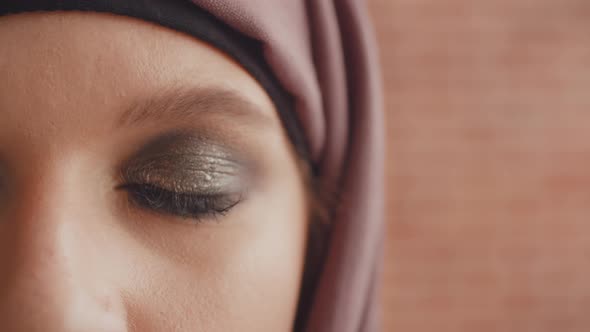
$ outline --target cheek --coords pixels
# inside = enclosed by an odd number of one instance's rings
[[[247,200],[216,224],[186,225],[171,225],[157,221],[149,222],[150,228],[133,232],[143,246],[129,251],[135,253],[135,274],[128,285],[129,317],[139,331],[179,330],[228,331],[290,331],[295,313],[303,267],[307,215],[303,192],[297,176],[279,178],[265,190],[252,193]]]

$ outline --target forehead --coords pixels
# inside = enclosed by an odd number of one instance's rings
[[[0,18],[0,78],[0,114],[5,124],[26,121],[35,118],[41,123],[62,121],[64,125],[86,123],[91,124],[106,123],[114,119],[125,105],[135,100],[149,97],[171,86],[190,86],[199,87],[216,86],[238,91],[264,112],[274,113],[271,102],[265,92],[249,74],[231,59],[214,48],[190,36],[137,19],[108,14],[69,12],[61,13],[27,13]]]

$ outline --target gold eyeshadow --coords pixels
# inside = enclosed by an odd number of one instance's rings
[[[241,190],[248,174],[246,165],[228,148],[210,139],[191,135],[187,133],[175,132],[158,137],[139,150],[133,158],[124,166],[123,173],[126,181],[136,183],[145,183],[160,187],[167,190],[182,193],[213,194],[223,191],[232,191]]]

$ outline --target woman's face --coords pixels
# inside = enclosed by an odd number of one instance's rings
[[[0,323],[5,331],[142,331],[289,331],[294,318],[303,266],[307,215],[304,181],[271,100],[248,73],[222,53],[189,36],[134,19],[103,14],[81,13],[39,13],[0,17],[0,237]]]

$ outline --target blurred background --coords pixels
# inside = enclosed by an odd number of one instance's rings
[[[590,95],[590,2],[582,0],[368,0],[380,42],[386,93],[388,144],[388,238],[384,281],[385,331],[421,332],[426,331],[590,332]]]

